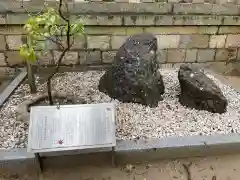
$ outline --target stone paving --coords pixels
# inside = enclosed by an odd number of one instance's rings
[[[74,180],[162,180],[160,179],[169,180],[175,180],[173,179],[182,180],[238,180],[240,176],[240,155],[228,155],[226,156],[216,157],[200,158],[186,159],[170,161],[159,161],[153,162],[149,164],[144,164],[132,165],[130,164],[114,168],[110,166],[103,163],[101,166],[84,166],[63,168],[58,168],[56,169],[52,168],[47,170],[40,178],[40,180],[67,180],[65,179]],[[36,176],[30,173],[20,174],[12,173],[14,174],[8,174],[0,171],[0,180],[36,180]],[[185,167],[189,165],[189,168]],[[190,171],[187,173],[187,169]]]

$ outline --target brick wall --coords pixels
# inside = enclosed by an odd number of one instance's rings
[[[233,0],[229,1],[225,0],[189,0],[184,1],[176,0],[170,0],[163,2],[153,2],[150,0],[144,0],[140,3],[118,2],[69,2],[69,10],[71,13],[71,19],[81,19],[85,25],[86,36],[76,40],[74,46],[64,59],[61,65],[88,65],[111,64],[117,50],[127,37],[134,34],[144,32],[149,32],[155,34],[158,40],[158,59],[162,66],[179,66],[180,63],[200,63],[209,64],[219,63],[223,64],[230,59],[240,63],[240,20],[239,16],[240,12],[240,0]],[[19,56],[19,46],[22,42],[21,38],[24,33],[22,26],[27,19],[27,15],[22,7],[20,2],[7,1],[5,2],[0,2],[0,69],[9,66],[24,66],[23,62]],[[39,62],[40,66],[50,66],[58,56],[59,52],[57,46],[51,46],[48,53],[40,57]],[[40,0],[26,1],[24,5],[30,13],[39,12],[42,8],[42,4]],[[50,2],[49,6],[56,7],[55,2]]]

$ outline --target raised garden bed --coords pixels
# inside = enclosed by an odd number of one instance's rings
[[[220,114],[186,108],[178,102],[178,96],[180,92],[180,89],[177,77],[177,73],[178,69],[160,69],[166,87],[166,91],[163,96],[163,101],[160,101],[157,107],[153,108],[147,107],[139,104],[131,103],[122,103],[117,100],[113,100],[108,96],[98,90],[98,83],[100,78],[104,72],[100,71],[74,72],[68,72],[59,74],[53,81],[53,86],[56,91],[64,93],[66,97],[71,96],[77,97],[84,100],[88,103],[97,103],[114,102],[117,106],[117,130],[116,135],[118,140],[149,140],[153,138],[173,137],[177,137],[199,135],[231,134],[240,132],[240,113],[239,109],[240,103],[240,94],[235,90],[229,86],[222,83],[211,75],[207,75],[214,80],[221,89],[229,102],[226,113]],[[28,125],[28,119],[21,119],[21,121],[17,121],[17,116],[19,115],[16,111],[21,103],[36,96],[29,93],[29,89],[27,84],[22,84],[14,93],[4,105],[1,111],[1,132],[0,147],[3,148],[26,147],[27,143]],[[38,78],[37,77],[39,95],[46,90],[46,83]]]

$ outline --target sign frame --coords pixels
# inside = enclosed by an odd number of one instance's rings
[[[28,141],[28,145],[27,150],[28,152],[37,153],[51,152],[64,151],[78,150],[85,149],[105,148],[114,147],[116,146],[116,135],[115,137],[116,129],[116,108],[114,103],[101,103],[97,104],[80,104],[70,105],[66,105],[42,106],[35,106],[31,107],[30,116],[29,128]],[[110,133],[112,137],[112,142],[104,144],[100,144],[82,145],[74,146],[56,147],[52,147],[40,149],[33,149],[32,146],[32,134],[35,129],[33,127],[33,121],[34,121],[33,117],[35,117],[34,112],[36,110],[42,109],[44,113],[44,109],[53,109],[60,110],[63,108],[73,108],[90,107],[88,108],[95,107],[103,107],[106,106],[106,108],[111,108],[111,117],[110,121],[112,124],[110,125],[111,131],[113,133]]]

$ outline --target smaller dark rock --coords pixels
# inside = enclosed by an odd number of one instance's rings
[[[217,113],[223,113],[226,111],[227,103],[228,105],[227,100],[224,96],[221,90],[211,79],[206,76],[203,70],[193,66],[187,65],[182,65],[179,70],[178,77],[181,89],[181,93],[179,97],[179,100],[181,104],[190,108],[194,108],[200,110],[206,110],[210,112]]]

